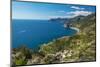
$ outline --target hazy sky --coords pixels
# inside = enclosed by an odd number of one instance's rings
[[[19,2],[13,1],[12,4],[12,18],[15,19],[43,19],[58,18],[58,17],[65,18],[71,18],[79,15],[83,15],[86,16],[92,13],[93,12],[95,12],[95,8],[96,10],[95,6],[87,6],[77,5],[63,4],[55,4],[41,3],[27,2]]]

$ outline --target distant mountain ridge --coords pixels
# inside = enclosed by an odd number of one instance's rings
[[[87,16],[80,15],[73,18],[52,18],[49,20],[54,22],[57,21],[63,23],[70,23],[75,22],[86,19],[90,18],[96,15],[96,13],[93,13]]]

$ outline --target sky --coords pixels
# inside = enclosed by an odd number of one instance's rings
[[[61,4],[47,3],[43,3],[29,2],[23,2],[13,1],[12,4],[12,19],[43,19],[44,21],[44,19],[59,18],[71,18],[81,15],[86,16],[95,12],[96,12],[96,7],[94,6],[79,5],[65,4]]]

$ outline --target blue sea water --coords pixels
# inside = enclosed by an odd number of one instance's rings
[[[24,45],[30,48],[36,48],[42,44],[47,43],[53,40],[54,39],[64,36],[71,36],[75,34],[77,32],[74,30],[69,28],[65,28],[63,27],[63,23],[53,22],[46,20],[13,20],[12,23],[12,48],[16,48],[22,45]]]

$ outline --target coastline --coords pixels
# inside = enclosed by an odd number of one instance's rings
[[[79,29],[75,27],[69,27],[72,29],[77,30],[75,31],[79,32]]]

